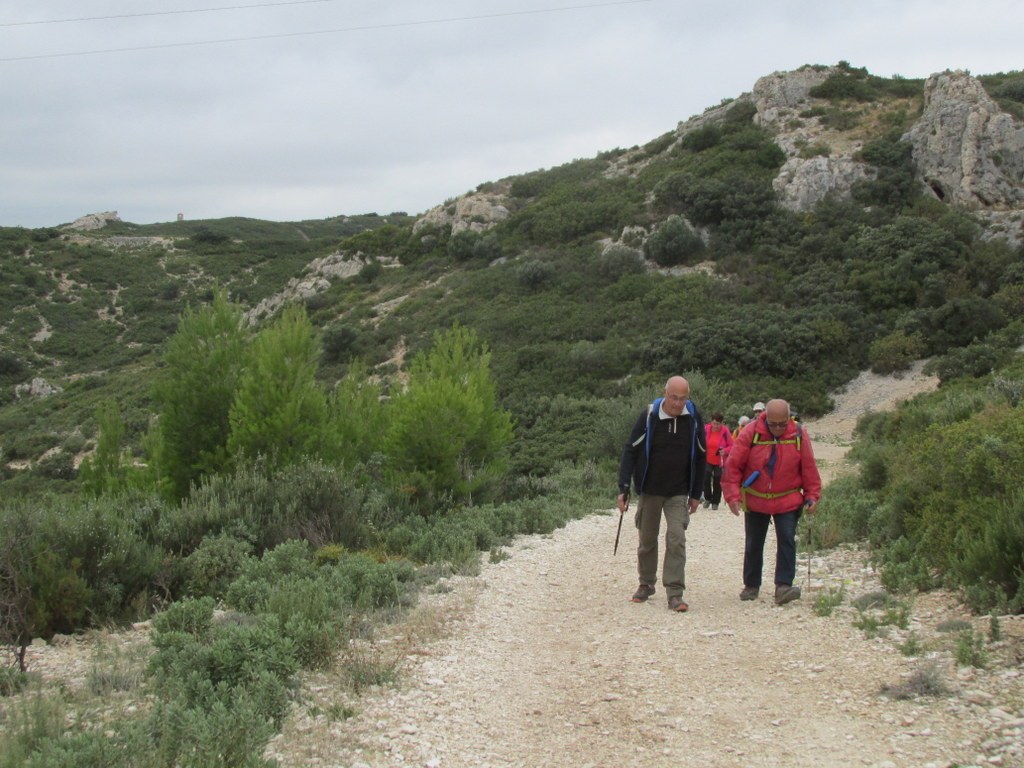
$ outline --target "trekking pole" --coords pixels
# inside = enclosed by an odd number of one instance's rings
[[[617,549],[620,537],[623,519],[625,511],[628,509],[629,501],[629,496],[625,494],[625,504],[623,510],[620,511],[620,515],[613,551],[613,556],[617,555]]]
[[[813,539],[813,514],[808,513],[804,516],[807,518],[807,566],[808,580],[807,585],[809,591],[811,588],[811,546]],[[805,501],[804,507],[805,511],[812,505]]]

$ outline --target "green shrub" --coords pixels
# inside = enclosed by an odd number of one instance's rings
[[[0,547],[0,568],[7,576],[0,587],[5,591],[6,604],[18,607],[13,614],[17,628],[12,630],[15,643],[29,641],[34,637],[48,638],[57,632],[70,633],[101,623],[122,621],[137,616],[140,601],[145,602],[162,555],[159,549],[146,541],[134,517],[129,499],[68,500],[51,498],[33,502],[23,501],[0,508],[0,526],[5,532],[5,546]]]
[[[644,252],[647,257],[659,265],[665,267],[691,263],[694,257],[702,252],[705,246],[699,234],[694,231],[682,216],[669,216],[644,243]]]
[[[250,698],[254,705],[253,719],[257,722],[270,721],[279,726],[286,713],[299,664],[294,642],[282,633],[277,617],[261,616],[251,623],[217,623],[206,638],[184,631],[155,631],[152,641],[156,650],[150,661],[150,669],[159,698],[177,701],[181,707],[214,714],[219,705],[232,705]]]
[[[877,558],[881,565],[881,583],[887,590],[904,593],[915,591],[926,591],[937,586],[936,577],[927,560],[906,537],[899,537],[889,543],[877,552]]]
[[[959,634],[954,653],[958,663],[963,666],[970,666],[978,668],[985,668],[988,663],[988,656],[985,646],[984,636],[971,630],[965,630]]]
[[[205,537],[197,549],[184,558],[185,584],[188,594],[193,597],[211,596],[218,597],[223,595],[253,551],[252,544],[228,534],[221,534]]]
[[[900,329],[871,343],[868,353],[872,371],[881,374],[886,374],[907,370],[914,361],[919,359],[924,355],[926,348],[923,338],[918,334],[909,334],[904,330]]]
[[[1024,422],[1007,406],[993,404],[978,413],[969,413],[965,420],[947,424],[935,423],[910,443],[904,443],[895,456],[887,494],[903,519],[902,526],[912,544],[910,557],[885,556],[890,565],[899,569],[898,559],[922,558],[925,567],[945,576],[956,578],[958,573],[955,565],[968,545],[983,538],[990,519],[991,503],[1015,495],[1024,466]],[[952,419],[958,406],[953,392],[940,418]],[[963,398],[966,406],[973,398]],[[1003,513],[993,519],[1004,520]]]
[[[361,488],[354,476],[316,460],[307,460],[288,468],[270,472],[258,463],[239,467],[233,475],[220,475],[209,478],[178,508],[168,512],[160,522],[160,539],[168,550],[190,552],[199,546],[204,537],[225,534],[253,542],[258,553],[292,539],[303,539],[316,546],[334,542],[357,550],[366,543],[367,527],[361,508],[366,491]]]
[[[820,503],[812,525],[813,540],[810,545],[817,547],[831,548],[843,543],[859,542],[868,538],[870,531],[870,518],[877,505],[877,501],[873,493],[863,487],[859,479],[851,475],[834,479],[830,484]]]
[[[184,699],[172,698],[156,702],[148,719],[148,731],[152,743],[152,760],[159,766],[195,766],[199,768],[213,768],[230,765],[242,768],[271,768],[277,764],[263,757],[266,746],[275,731],[274,723],[267,716],[265,706],[247,689],[237,690],[227,685],[207,692],[201,705],[194,706]]]
[[[57,696],[49,696],[38,692],[21,697],[19,704],[9,710],[0,739],[0,767],[5,768],[19,768],[28,764],[33,757],[61,738],[65,729],[66,704]]]
[[[936,625],[936,630],[940,632],[960,632],[972,629],[972,625],[970,621],[963,619],[948,619],[940,622]]]
[[[869,491],[881,491],[889,481],[891,469],[891,465],[896,453],[896,449],[893,445],[875,441],[861,446],[857,452],[859,467],[858,477],[863,488]]]
[[[812,97],[836,101],[841,100],[870,101],[875,100],[877,93],[860,73],[852,72],[836,72],[828,77],[824,82],[811,88],[808,93]]]
[[[30,674],[14,667],[6,666],[0,668],[0,697],[8,697],[18,693],[24,690],[31,680]]]
[[[1002,640],[1003,634],[999,617],[994,613],[990,614],[989,629],[989,640],[992,642],[998,642]]]
[[[897,700],[904,700],[913,699],[923,696],[944,696],[948,694],[948,686],[944,683],[940,670],[933,662],[916,669],[906,680],[894,686],[884,685],[881,689],[882,694]]]
[[[603,251],[598,260],[598,269],[602,276],[611,281],[615,281],[626,275],[641,274],[646,270],[642,251],[623,245],[613,245]]]
[[[992,372],[999,361],[999,355],[990,345],[982,343],[973,343],[966,347],[954,348],[941,357],[929,364],[929,371],[933,371],[939,378],[944,383],[960,378],[980,378]]]
[[[917,636],[914,632],[911,632],[906,639],[906,640],[899,645],[899,649],[904,656],[917,656],[921,655],[923,648],[922,644]]]
[[[967,541],[962,554],[954,562],[954,570],[957,582],[963,585],[966,599],[973,609],[980,612],[995,610],[1016,613],[1024,609],[1024,494],[1015,492],[1007,499],[989,501],[987,512],[982,518],[980,533]]]
[[[536,289],[550,282],[556,273],[555,265],[547,261],[541,261],[534,258],[516,265],[515,272],[517,282],[525,288]]]
[[[842,604],[845,596],[845,585],[837,589],[829,588],[827,592],[819,594],[814,601],[812,609],[816,615],[824,617],[831,616],[835,608]]]

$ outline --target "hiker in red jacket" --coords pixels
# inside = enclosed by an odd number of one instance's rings
[[[744,587],[740,595],[740,600],[755,600],[762,582],[763,551],[769,523],[775,522],[777,550],[775,574],[775,604],[781,605],[800,598],[800,588],[793,584],[796,571],[796,527],[803,509],[813,515],[821,492],[821,482],[809,436],[799,424],[790,418],[790,406],[785,400],[777,399],[768,402],[766,410],[742,429],[729,455],[723,479],[724,498],[735,516],[743,509],[745,521],[745,546],[743,570]]]
[[[703,507],[717,510],[722,496],[721,478],[725,464],[733,444],[732,432],[724,425],[724,417],[722,413],[717,412],[712,415],[711,422],[705,425],[705,443],[707,451],[707,469],[704,482]]]

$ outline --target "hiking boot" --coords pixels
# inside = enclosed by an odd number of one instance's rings
[[[686,612],[689,606],[685,601],[682,596],[673,595],[668,598],[668,606],[669,610],[677,612]]]
[[[631,598],[632,602],[641,603],[646,601],[655,594],[656,590],[653,585],[641,584]]]
[[[801,594],[801,590],[798,586],[782,585],[777,585],[775,591],[775,604],[780,606],[800,598]]]
[[[719,506],[718,504],[712,504],[711,506],[711,510],[716,511],[714,510],[718,510]]]
[[[759,592],[759,588],[755,587],[745,586],[741,592],[739,598],[740,596],[741,601],[751,601],[757,599]]]
[[[703,508],[706,509],[710,506],[710,502],[706,501],[704,501],[702,505]]]

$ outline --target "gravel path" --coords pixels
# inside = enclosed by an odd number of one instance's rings
[[[858,550],[838,550],[799,565],[805,599],[776,608],[766,590],[757,602],[740,603],[743,522],[726,511],[698,510],[688,531],[687,614],[668,612],[662,588],[647,604],[633,604],[636,534],[627,518],[617,556],[611,555],[618,515],[610,511],[576,521],[548,536],[522,538],[509,549],[507,560],[485,564],[479,577],[453,580],[452,590],[427,596],[419,616],[434,616],[433,637],[421,642],[400,631],[392,641],[405,655],[400,683],[355,699],[356,717],[331,719],[322,713],[339,698],[339,681],[324,677],[310,680],[311,707],[298,712],[268,751],[287,765],[376,766],[886,766],[1023,765],[1024,700],[1020,663],[996,670],[958,669],[935,625],[951,616],[968,616],[951,596],[930,596],[916,603],[911,630],[935,642],[930,661],[953,691],[949,696],[898,701],[880,694],[882,685],[897,686],[927,660],[901,654],[897,641],[906,634],[871,639],[851,623],[856,614],[848,604],[825,618],[813,612],[814,597],[843,584],[850,598],[881,588]],[[868,409],[884,408],[936,383],[916,370],[900,380],[864,374],[840,395],[835,413],[807,426],[827,475],[840,468],[856,417]],[[766,549],[766,574],[774,568],[772,533]],[[1019,634],[1023,623],[1007,616],[1003,625]]]

